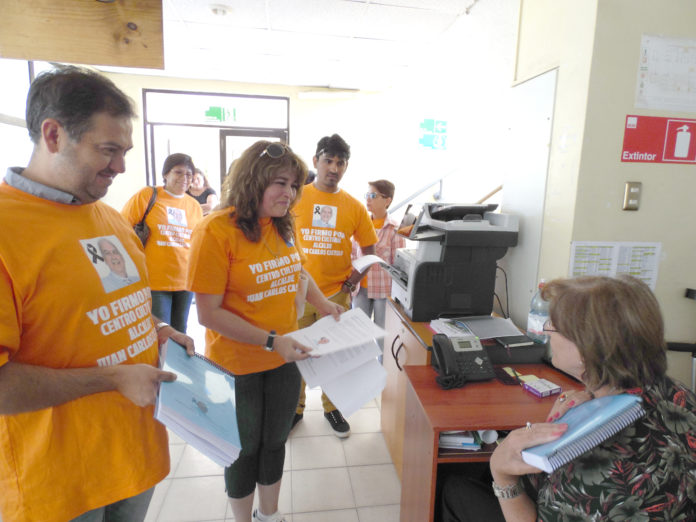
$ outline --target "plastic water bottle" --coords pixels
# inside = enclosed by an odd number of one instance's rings
[[[541,290],[546,282],[543,278],[538,285],[538,289],[531,300],[526,333],[528,337],[538,343],[546,343],[548,340],[548,335],[542,330],[545,323],[549,318],[549,303],[541,298]]]

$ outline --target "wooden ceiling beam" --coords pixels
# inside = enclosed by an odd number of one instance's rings
[[[164,62],[161,0],[0,0],[0,57],[17,59],[53,61],[85,64],[155,68],[164,69]]]

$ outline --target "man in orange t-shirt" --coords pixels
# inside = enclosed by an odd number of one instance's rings
[[[170,471],[166,428],[153,418],[153,406],[160,382],[174,380],[177,375],[157,369],[158,345],[170,336],[193,353],[192,340],[151,316],[151,299],[144,255],[134,231],[114,209],[100,201],[115,177],[125,170],[124,155],[131,146],[133,104],[110,80],[87,70],[69,67],[42,74],[31,85],[27,103],[27,125],[34,148],[28,167],[9,169],[0,190],[0,347],[0,514],[6,522],[93,520],[143,521],[155,486]],[[118,273],[133,276],[115,286],[106,279],[118,265]]]
[[[351,257],[352,247],[351,238],[355,238],[365,255],[374,254],[377,237],[370,217],[362,203],[337,187],[347,169],[350,156],[350,146],[337,134],[319,139],[313,162],[318,174],[313,184],[305,187],[302,197],[294,210],[299,242],[308,258],[304,268],[311,274],[324,296],[346,308],[350,307],[351,293],[360,282],[363,275],[353,269]],[[322,401],[325,417],[338,437],[344,438],[350,435],[349,423],[323,392]],[[300,329],[309,326],[320,318],[315,308],[308,303],[304,315],[299,321]],[[305,405],[305,384],[303,381],[293,426],[302,418]]]

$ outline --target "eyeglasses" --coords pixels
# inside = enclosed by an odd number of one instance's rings
[[[543,332],[550,332],[548,333],[556,332],[557,334],[558,330],[554,328],[553,327],[553,326],[550,319],[545,321],[542,327]]]
[[[365,194],[365,198],[368,199],[375,199],[378,197],[387,198],[384,195],[373,192],[369,192]]]
[[[281,143],[274,142],[269,144],[265,149],[259,156],[260,158],[267,154],[270,158],[274,159],[278,159],[284,156],[285,154],[290,148]]]

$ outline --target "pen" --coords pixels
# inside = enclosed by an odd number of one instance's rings
[[[522,385],[522,382],[519,375],[514,368],[511,368],[516,380],[518,384]]]

